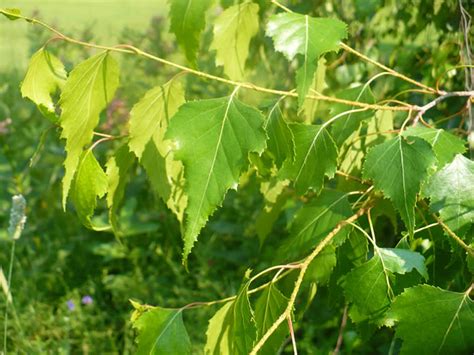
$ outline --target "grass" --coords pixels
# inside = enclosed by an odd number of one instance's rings
[[[138,30],[143,30],[149,25],[150,19],[154,16],[167,14],[166,0],[103,0],[99,1],[93,0],[0,0],[0,7],[13,8],[18,8],[26,15],[39,17],[44,20],[53,24],[68,33],[79,33],[83,28],[90,27],[97,36],[97,40],[106,43],[114,44],[123,28],[128,27]],[[15,69],[24,70],[27,66],[29,50],[28,32],[31,30],[32,26],[21,21],[11,22],[4,18],[0,18],[0,71]]]

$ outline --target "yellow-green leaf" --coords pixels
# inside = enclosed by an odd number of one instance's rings
[[[60,100],[61,111],[60,124],[63,130],[61,135],[66,141],[66,151],[67,155],[64,163],[65,173],[63,180],[63,208],[65,208],[68,193],[78,165],[80,157],[85,146],[91,143],[93,136],[93,132],[99,121],[99,114],[112,99],[119,82],[119,70],[117,62],[112,58],[108,52],[104,52],[86,60],[75,67],[72,71],[64,87]]]
[[[59,59],[43,48],[41,48],[31,58],[26,75],[22,83],[21,88],[22,97],[28,98],[36,104],[41,109],[45,110],[49,113],[48,117],[54,117],[55,107],[51,96],[56,90],[64,85],[66,78],[66,73],[63,65]]]
[[[220,66],[224,66],[224,73],[233,80],[244,80],[245,63],[248,56],[250,40],[255,36],[258,31],[258,13],[259,7],[256,3],[245,2],[230,7],[224,11],[219,16],[215,21],[214,30],[214,38],[210,48],[217,51],[216,56],[216,65]]]

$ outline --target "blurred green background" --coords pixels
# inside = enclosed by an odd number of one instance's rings
[[[138,30],[144,30],[148,25],[152,16],[163,15],[167,13],[167,4],[165,0],[35,0],[0,0],[0,7],[21,9],[23,14],[29,16],[36,16],[40,15],[42,19],[51,24],[70,33],[76,33],[87,27],[92,29],[98,41],[105,43],[115,44],[124,27],[129,27]],[[22,21],[11,23],[0,21],[0,31],[2,40],[0,44],[0,71],[13,67],[20,69],[25,69],[28,62],[28,40],[27,36],[30,26]]]

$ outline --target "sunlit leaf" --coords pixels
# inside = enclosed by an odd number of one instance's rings
[[[474,223],[474,162],[467,158],[461,155],[457,155],[452,162],[439,171],[432,177],[423,192],[430,198],[430,205],[433,210],[440,214],[441,219],[455,232],[459,231],[464,234],[468,226]]]
[[[171,120],[166,138],[172,140],[176,149],[174,150],[175,158],[183,162],[186,182],[184,189],[189,201],[185,211],[183,260],[186,260],[200,232],[215,209],[221,204],[228,189],[237,186],[241,171],[248,167],[248,153],[253,152],[261,153],[265,147],[265,134],[263,130],[263,118],[259,111],[240,102],[235,96],[235,91],[231,96],[222,98],[189,102],[183,105]]]
[[[64,208],[72,181],[84,147],[92,141],[93,131],[99,121],[99,115],[113,97],[119,81],[119,70],[118,65],[108,52],[103,52],[86,60],[75,67],[67,80],[60,98],[60,104],[62,111],[60,119],[60,124],[63,130],[61,135],[66,141],[66,149],[67,155],[64,163],[65,173],[63,180],[63,208]]]
[[[385,267],[393,273],[404,274],[416,269],[422,277],[423,276],[427,281],[428,277],[428,272],[425,264],[425,260],[423,256],[419,253],[409,250],[397,248],[378,248],[378,252],[384,263]]]
[[[230,7],[222,12],[215,21],[213,34],[214,38],[211,46],[211,50],[216,50],[216,65],[220,66],[224,66],[224,72],[230,79],[239,81],[244,79],[245,75],[245,63],[248,56],[250,40],[255,36],[258,31],[258,14],[259,6],[255,3],[249,2],[245,2]]]
[[[299,107],[301,107],[312,82],[318,59],[324,53],[338,50],[340,41],[347,37],[347,25],[340,20],[328,18],[316,18],[306,15],[294,13],[281,13],[276,15],[271,16],[267,24],[266,31],[267,36],[272,37],[275,49],[285,55],[288,60],[293,60],[297,54],[301,55],[303,61],[302,66],[298,69],[296,77]]]
[[[133,106],[130,115],[130,139],[129,144],[130,148],[140,160],[141,164],[145,169],[155,191],[173,212],[181,223],[182,222],[184,210],[187,202],[186,197],[183,193],[183,168],[181,162],[174,160],[171,142],[164,140],[164,136],[170,120],[185,101],[184,90],[178,78],[174,78],[165,84],[149,90],[140,101]]]
[[[403,136],[414,136],[419,137],[427,141],[432,147],[438,160],[438,167],[440,168],[452,161],[455,155],[458,154],[464,153],[466,149],[464,141],[456,136],[442,129],[437,129],[420,126],[411,127],[403,132]]]
[[[47,111],[49,113],[48,117],[53,117],[55,121],[55,106],[51,97],[51,96],[56,90],[64,85],[66,78],[66,73],[63,65],[59,59],[43,48],[41,48],[31,58],[26,75],[21,86],[21,92],[23,97],[27,97],[32,101],[40,108]]]
[[[252,348],[257,334],[257,330],[252,309],[249,302],[248,293],[249,282],[245,282],[240,289],[235,300],[227,303],[210,319],[207,331],[207,341],[204,350],[206,354],[218,355],[223,354],[248,354]]]

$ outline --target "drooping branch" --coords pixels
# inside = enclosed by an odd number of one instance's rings
[[[37,19],[11,12],[5,9],[0,9],[0,13],[9,17],[21,19],[33,24],[36,24],[48,30],[56,35],[58,39],[71,43],[86,47],[121,53],[138,55],[160,63],[200,77],[234,86],[274,95],[297,98],[298,94],[292,90],[290,91],[272,89],[256,85],[252,83],[235,81],[190,68],[188,67],[165,59],[144,51],[134,46],[126,44],[122,44],[114,46],[106,46],[78,40],[68,36],[46,23]],[[327,96],[319,93],[316,95],[306,95],[307,99],[331,102],[338,103],[346,105],[374,110],[403,111],[408,111],[415,107],[411,105],[390,106],[386,105],[371,104],[348,100]],[[396,71],[392,69],[386,68],[393,75],[400,77],[406,77],[402,75],[395,75]]]

